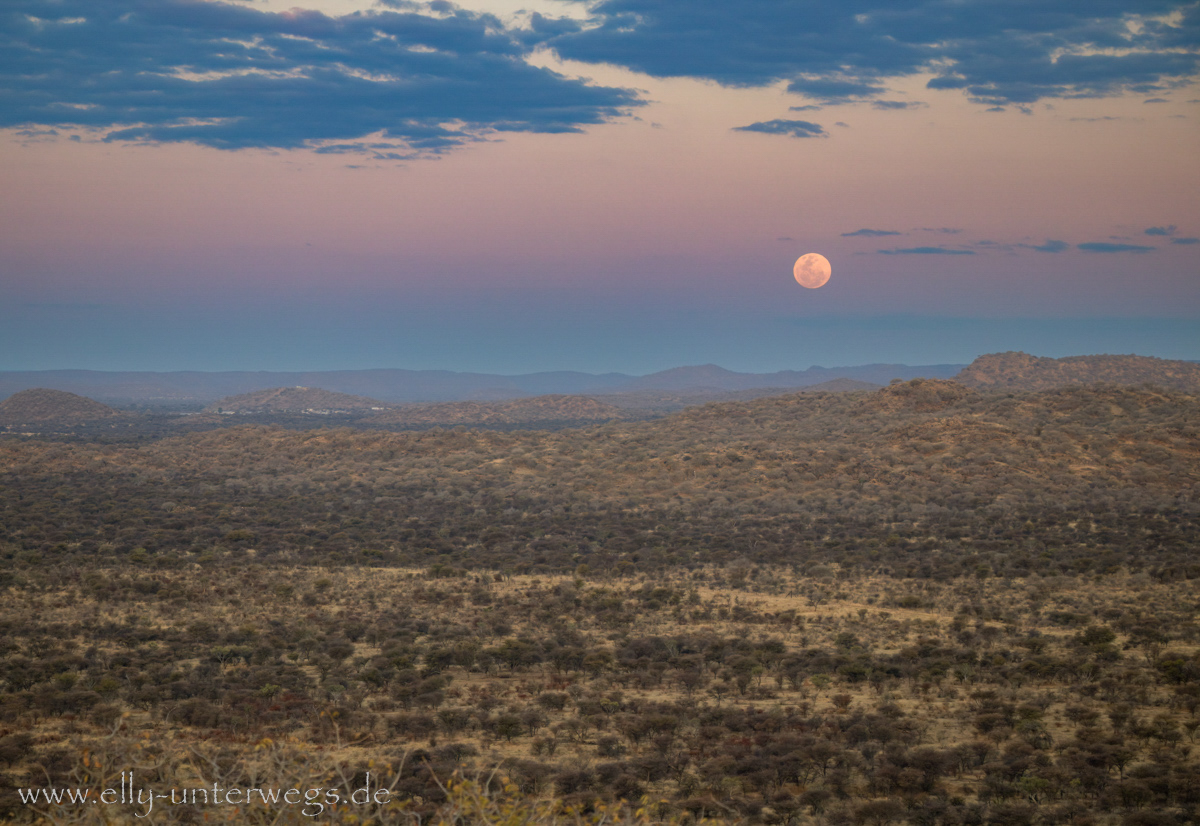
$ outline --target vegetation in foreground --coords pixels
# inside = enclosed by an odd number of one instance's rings
[[[965,578],[944,583],[854,574],[826,565],[798,571],[748,566],[698,570],[669,577],[500,577],[482,574],[234,565],[165,573],[97,569],[33,574],[5,594],[0,733],[5,819],[65,823],[131,819],[143,806],[22,806],[15,790],[35,787],[116,788],[121,771],[136,771],[139,786],[162,789],[295,787],[342,790],[342,800],[367,783],[390,790],[385,805],[328,807],[320,816],[342,822],[446,822],[469,801],[510,811],[498,823],[595,817],[602,803],[612,817],[774,823],[1183,823],[1195,817],[1200,800],[1200,766],[1193,752],[1200,710],[1197,604],[1192,588],[1123,572],[1091,577]],[[160,805],[154,822],[302,822],[300,807]]]

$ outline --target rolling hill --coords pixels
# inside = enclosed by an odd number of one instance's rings
[[[1007,352],[981,356],[955,376],[955,380],[976,389],[999,390],[1040,390],[1072,384],[1107,383],[1121,385],[1149,384],[1191,392],[1200,391],[1200,363],[1132,355],[1096,355],[1055,358],[1036,357],[1022,352]]]
[[[120,415],[116,410],[93,400],[73,393],[43,388],[34,388],[17,393],[0,403],[0,425],[20,425],[50,423],[76,423],[116,417]]]

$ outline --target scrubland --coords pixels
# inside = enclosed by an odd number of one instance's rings
[[[1194,822],[1200,806],[1200,757],[1194,751],[1200,703],[1195,544],[1200,486],[1200,405],[1194,395],[1152,388],[1087,387],[1018,394],[981,394],[948,382],[911,382],[869,394],[809,394],[695,408],[659,421],[540,433],[439,430],[410,433],[240,428],[126,444],[34,437],[0,439],[0,817],[20,822],[139,822],[137,805],[23,804],[17,790],[46,787],[113,788],[123,771],[160,790],[208,787],[336,789],[347,798],[371,777],[387,802],[324,807],[317,817],[334,822],[689,822],[923,824],[1161,824]],[[311,822],[301,806],[160,804],[151,822]]]

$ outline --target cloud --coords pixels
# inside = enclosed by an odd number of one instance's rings
[[[1173,236],[1177,230],[1176,225],[1170,225],[1165,227],[1149,227],[1144,230],[1144,234],[1151,236]]]
[[[777,119],[769,121],[760,122],[740,127],[735,127],[733,131],[761,132],[759,133],[787,135],[796,138],[828,137],[822,126],[811,122],[800,120]]]
[[[1037,4],[930,0],[807,0],[746,0],[571,0],[587,20],[531,14],[521,28],[510,28],[494,15],[468,11],[446,1],[381,0],[376,9],[333,17],[314,11],[268,12],[250,4],[193,0],[9,0],[0,7],[0,126],[37,131],[67,126],[96,129],[108,140],[190,142],[225,149],[339,146],[390,141],[393,149],[368,152],[429,155],[504,132],[570,133],[623,116],[644,101],[632,90],[594,84],[528,63],[531,52],[547,46],[569,60],[618,65],[656,76],[708,79],[730,87],[784,84],[789,91],[825,105],[870,100],[880,109],[913,108],[920,103],[880,99],[895,80],[931,72],[930,89],[957,89],[980,105],[1026,107],[1037,99],[1107,95],[1130,91],[1149,96],[1195,77],[1200,67],[1200,6],[1190,0],[1046,0]],[[826,133],[770,120],[741,129],[812,138]]]
[[[1047,239],[1045,243],[1041,245],[1018,244],[1017,246],[1041,252],[1052,253],[1058,253],[1069,249],[1070,245],[1066,242],[1059,240],[1053,240]]]
[[[530,27],[533,32],[541,37],[548,35],[552,36],[577,32],[582,28],[579,21],[569,18],[554,18],[543,15],[535,11],[530,18]]]
[[[891,80],[932,72],[929,88],[959,90],[974,102],[989,106],[1026,105],[1043,99],[1105,96],[1130,91],[1148,95],[1195,76],[1200,65],[1197,49],[1200,9],[1192,0],[1045,0],[1036,4],[949,0],[808,0],[746,0],[573,0],[592,14],[587,24],[541,41],[567,59],[615,64],[658,77],[692,77],[715,81],[726,86],[766,86],[785,81],[790,91],[827,103],[872,98],[884,92]]]
[[[566,59],[623,66],[656,76],[702,78],[732,87],[783,84],[793,93],[826,104],[871,100],[880,109],[913,108],[920,103],[879,99],[894,80],[932,72],[931,89],[956,89],[985,106],[1025,105],[1044,98],[1110,95],[1132,90],[1147,96],[1194,77],[1200,66],[1200,5],[1182,0],[1048,0],[1034,5],[942,0],[808,0],[747,0],[572,0],[588,20],[531,14],[521,28],[509,28],[494,15],[468,11],[443,0],[427,3],[381,0],[377,9],[333,17],[314,11],[267,12],[249,4],[191,0],[10,0],[1,6],[0,126],[37,131],[67,126],[97,129],[108,140],[195,143],[225,149],[339,146],[391,141],[392,149],[362,148],[382,154],[435,154],[502,132],[570,133],[622,116],[643,102],[633,90],[596,85],[527,62],[534,49],[549,47]],[[826,133],[770,120],[741,129],[812,138]]]
[[[902,235],[899,231],[881,230],[863,228],[855,231],[841,234],[841,237],[869,237],[892,236]]]
[[[972,250],[951,249],[942,247],[921,246],[921,247],[895,249],[889,250],[878,250],[878,254],[891,255],[905,255],[909,254],[930,255],[975,255],[976,253]]]
[[[1177,238],[1171,238],[1171,244],[1190,245],[1200,244],[1200,238],[1190,237],[1181,237]]]
[[[1088,252],[1101,253],[1119,253],[1124,252],[1143,253],[1155,250],[1155,247],[1122,243],[1094,242],[1083,243],[1076,245],[1078,249]]]
[[[924,102],[916,101],[876,100],[872,102],[872,107],[879,110],[900,110],[922,108],[928,106]]]
[[[391,3],[395,8],[330,17],[315,11],[267,12],[246,6],[194,0],[9,0],[0,12],[0,39],[7,57],[0,66],[0,127],[47,127],[71,124],[101,130],[107,140],[196,143],[223,149],[315,147],[327,142],[343,147],[371,135],[371,144],[387,140],[400,155],[435,154],[497,132],[570,132],[617,117],[640,102],[630,90],[590,85],[526,63],[527,47],[495,18],[439,3],[433,14],[417,4]]]
[[[843,77],[803,77],[792,80],[788,85],[789,92],[802,94],[810,98],[814,98],[828,104],[844,103],[861,98],[868,98],[886,91],[885,87],[877,83]]]

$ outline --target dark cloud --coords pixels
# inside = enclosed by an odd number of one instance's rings
[[[1148,94],[1195,75],[1200,65],[1200,7],[1191,0],[1046,0],[1036,3],[1014,3],[995,0],[773,0],[575,0],[589,5],[591,23],[542,40],[568,59],[619,64],[657,77],[701,77],[729,86],[761,86],[786,81],[790,90],[822,101],[837,102],[874,97],[887,89],[888,80],[932,71],[931,89],[960,89],[974,101],[992,106],[1028,104],[1046,98],[1110,95],[1126,91]]]
[[[1155,247],[1122,243],[1094,242],[1083,243],[1076,245],[1078,249],[1088,252],[1101,253],[1119,253],[1123,252],[1144,253],[1156,249]]]
[[[872,102],[872,107],[879,110],[900,110],[920,108],[927,106],[924,102],[916,101],[876,100]]]
[[[841,77],[797,78],[788,84],[788,91],[805,95],[806,97],[818,99],[828,104],[842,103],[862,98],[868,98],[887,90],[885,86],[875,83]]]
[[[855,231],[841,234],[841,237],[869,237],[892,236],[902,235],[899,231],[881,230],[864,228]]]
[[[436,15],[413,3],[390,3],[394,10],[364,12],[333,18],[309,10],[274,14],[239,5],[195,0],[8,0],[0,14],[0,127],[78,126],[100,129],[108,140],[187,141],[225,149],[249,147],[298,147],[334,141],[342,152],[370,135],[372,144],[389,141],[389,148],[363,145],[366,151],[387,155],[434,154],[495,131],[568,132],[613,118],[639,102],[632,91],[593,86],[526,63],[526,46],[493,16],[470,13],[441,2]],[[564,29],[539,22],[547,32],[561,33]]]
[[[1177,230],[1176,225],[1170,225],[1165,227],[1149,227],[1144,230],[1144,234],[1151,236],[1173,236]]]
[[[632,90],[592,85],[525,62],[531,50],[547,45],[567,59],[618,64],[656,76],[704,78],[732,87],[785,83],[791,92],[828,104],[870,100],[880,109],[912,108],[920,103],[879,99],[892,80],[932,71],[931,89],[955,89],[992,108],[1027,105],[1043,98],[1108,95],[1131,90],[1149,97],[1195,76],[1200,65],[1200,4],[1178,0],[1045,0],[1036,4],[976,0],[583,0],[591,17],[585,22],[533,13],[524,29],[509,29],[495,16],[467,11],[445,1],[380,0],[378,10],[331,17],[314,11],[264,12],[251,5],[195,0],[9,0],[0,7],[0,126],[37,130],[74,125],[99,130],[110,140],[194,142],[221,148],[351,145],[390,141],[399,154],[435,154],[484,136],[509,131],[570,132],[620,116],[641,102]],[[826,134],[780,119],[741,128],[805,138]]]
[[[1047,253],[1058,253],[1069,249],[1070,245],[1066,242],[1059,240],[1053,240],[1047,239],[1045,243],[1040,245],[1035,245],[1019,244],[1018,246],[1024,248]]]
[[[1190,245],[1200,244],[1200,238],[1190,237],[1181,237],[1177,238],[1171,238],[1171,244]]]
[[[796,138],[828,137],[826,131],[818,124],[801,120],[776,119],[769,121],[756,123],[740,127],[735,127],[733,131],[742,131],[786,135]]]
[[[909,254],[928,255],[975,255],[976,253],[972,250],[953,249],[934,246],[920,246],[922,247],[891,249],[893,250],[878,250],[878,253],[886,255],[905,255]]]
[[[538,41],[544,37],[578,32],[581,28],[579,21],[569,18],[553,18],[545,16],[535,11],[530,18],[530,26]]]

